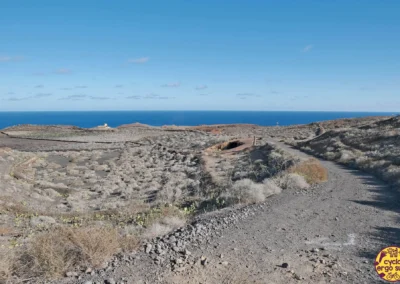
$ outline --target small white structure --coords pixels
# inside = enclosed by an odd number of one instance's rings
[[[112,128],[107,125],[109,124],[105,123],[103,124],[105,125],[100,125],[96,127],[92,128],[94,129],[99,130],[112,130]]]

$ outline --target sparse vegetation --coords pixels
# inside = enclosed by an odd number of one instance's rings
[[[13,270],[12,271],[13,259],[13,253],[10,249],[0,248],[0,283],[7,283],[7,281],[11,278]]]
[[[273,183],[272,181],[266,180],[262,183],[256,183],[249,179],[243,179],[235,182],[232,187],[222,194],[222,196],[226,201],[227,204],[237,204],[235,203],[248,204],[262,202],[269,196],[280,192],[280,188]]]
[[[76,144],[72,150],[58,151],[52,148],[42,152],[41,148],[36,152],[9,150],[0,153],[2,165],[12,165],[0,177],[7,186],[0,197],[0,210],[6,217],[0,227],[0,235],[4,236],[4,243],[12,254],[1,263],[0,272],[3,278],[36,279],[56,278],[76,269],[96,268],[101,266],[118,252],[131,252],[137,249],[143,240],[163,235],[185,225],[191,216],[235,204],[248,204],[261,202],[271,195],[279,193],[282,189],[301,188],[308,186],[299,169],[298,160],[265,141],[257,140],[258,146],[243,141],[253,142],[252,138],[238,139],[233,136],[198,132],[147,130],[149,135],[139,142],[120,143],[118,139],[128,132],[131,139],[133,135],[128,128],[117,132],[111,132],[106,135],[114,144],[102,144],[100,149],[91,149],[92,144]],[[30,137],[49,137],[75,140],[102,139],[98,134],[71,136],[67,133],[51,135],[30,133]],[[206,150],[217,144],[227,146],[205,154]],[[242,151],[235,153],[234,146],[243,147]],[[225,141],[240,141],[231,144]]]
[[[302,162],[299,163],[289,168],[288,172],[293,173],[302,176],[308,184],[312,185],[327,181],[328,177],[328,173],[327,171],[321,164],[317,159],[309,159],[309,160]]]
[[[280,187],[283,189],[306,189],[310,187],[310,185],[309,185],[304,177],[298,174],[294,173],[285,173],[283,174],[278,176],[274,178],[275,183]]]
[[[298,146],[303,150],[322,157],[326,159],[335,161],[373,174],[386,181],[396,184],[400,184],[400,158],[400,142],[399,137],[400,116],[377,120],[372,120],[362,125],[354,125],[354,127],[340,128],[329,131],[320,136],[305,142],[298,143]]]
[[[76,266],[87,267],[99,267],[113,255],[120,246],[118,234],[116,230],[111,228],[99,227],[73,228],[61,227],[54,230],[40,234],[32,239],[29,243],[26,248],[19,252],[13,265],[18,276],[27,278],[34,277],[46,277],[51,278],[63,275],[66,271],[73,270]]]

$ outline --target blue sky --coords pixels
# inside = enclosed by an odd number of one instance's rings
[[[1,0],[0,8],[0,110],[309,110],[344,111],[400,111],[400,1],[306,1],[234,1],[203,1],[144,1],[72,0],[65,1],[43,0]]]

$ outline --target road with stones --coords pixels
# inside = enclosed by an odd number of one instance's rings
[[[329,181],[315,188],[303,191],[286,190],[279,194],[268,199],[265,203],[236,209],[228,209],[202,216],[191,225],[145,245],[143,250],[131,255],[117,256],[105,269],[74,279],[64,279],[62,283],[256,283],[381,283],[373,265],[374,259],[379,250],[389,245],[399,244],[400,236],[399,214],[400,194],[398,188],[391,187],[366,174],[326,161],[320,161],[329,171]],[[279,145],[287,151],[307,158],[307,155],[283,145]]]

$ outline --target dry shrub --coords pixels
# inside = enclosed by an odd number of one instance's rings
[[[7,213],[18,214],[27,214],[40,213],[40,211],[34,211],[29,208],[25,206],[20,202],[16,201],[13,197],[7,196],[1,196],[0,199],[0,211],[6,211]]]
[[[75,247],[79,248],[80,253],[82,257],[83,262],[95,267],[99,267],[118,250],[119,246],[118,237],[118,232],[114,229],[103,227],[89,227],[85,228],[74,229],[70,230],[70,240]]]
[[[298,174],[294,173],[287,173],[274,178],[275,183],[280,187],[284,189],[306,189],[310,187],[310,185],[309,185],[304,177]]]
[[[0,283],[7,283],[11,277],[12,273],[12,264],[13,256],[12,251],[4,249],[0,249]]]
[[[125,252],[129,253],[135,251],[139,247],[140,241],[137,235],[125,235],[125,236],[121,236],[119,239],[119,244],[122,251]]]
[[[328,173],[327,171],[321,164],[318,160],[314,159],[310,159],[293,166],[289,169],[289,173],[294,173],[304,177],[307,183],[312,185],[327,181],[328,177]]]
[[[269,196],[273,194],[279,193],[281,189],[275,184],[271,181],[267,179],[264,180],[263,183],[256,183],[249,179],[241,179],[243,180],[236,181],[228,192],[225,192],[222,196],[228,203],[233,204],[239,203],[248,204],[262,202]]]
[[[77,266],[99,267],[115,253],[116,253],[119,247],[118,235],[116,230],[110,228],[94,227],[89,227],[85,228],[58,228],[50,232],[43,233],[33,238],[25,251],[21,252],[14,265],[19,277],[39,277],[43,276],[49,278],[56,277],[61,275],[68,270],[72,270]]]
[[[176,216],[167,216],[154,223],[147,227],[147,228],[143,235],[146,238],[153,238],[165,235],[172,231],[184,226],[186,224],[186,220],[180,217]]]
[[[172,217],[175,217],[179,219],[185,220],[185,214],[176,207],[174,206],[164,206],[157,208],[153,208],[147,212],[146,212],[137,216],[142,220],[142,225],[145,227],[149,227],[153,224]]]
[[[164,235],[165,235],[172,231],[173,229],[168,226],[164,224],[156,223],[155,223],[146,229],[146,230],[143,235],[146,238],[150,239]]]

